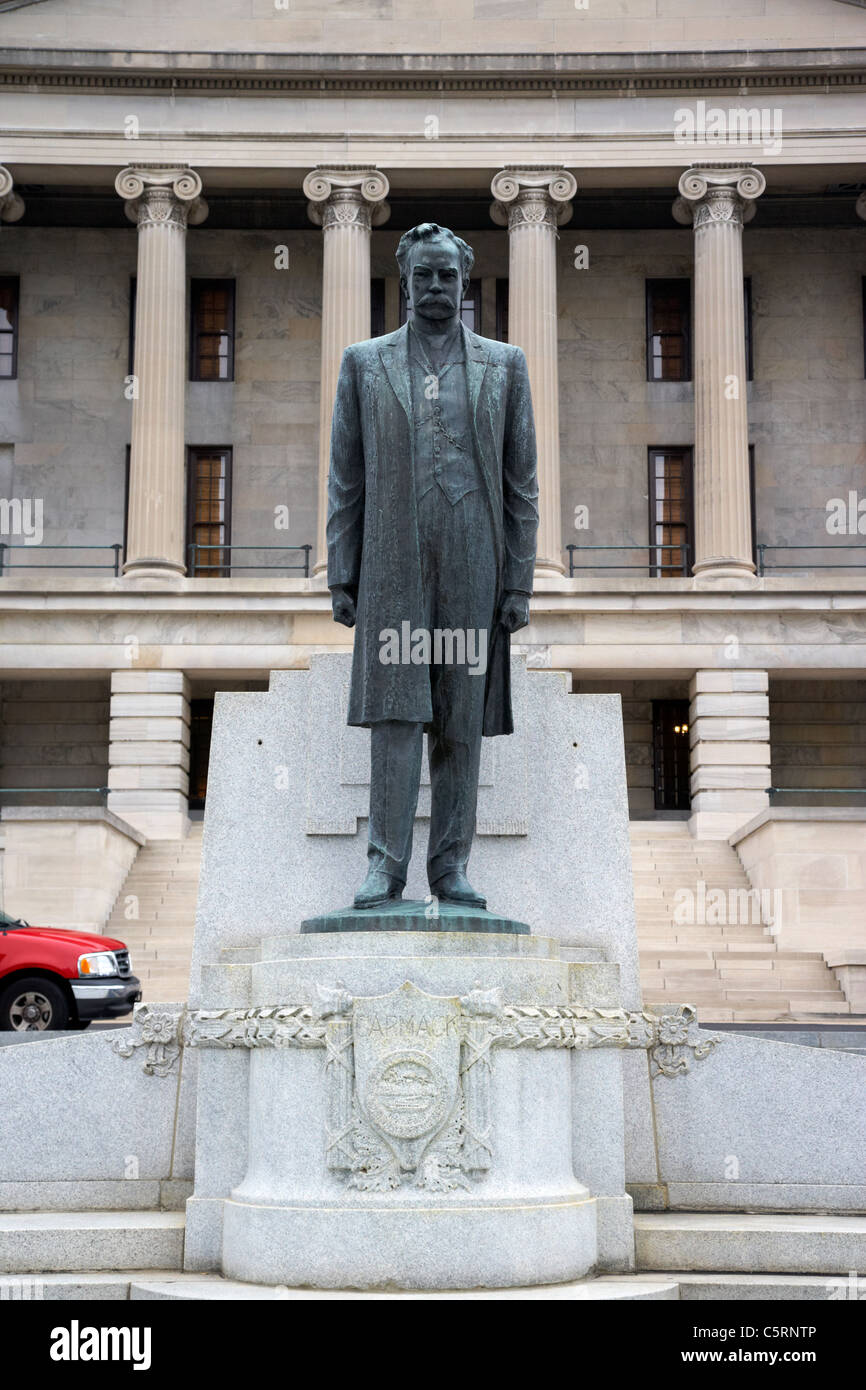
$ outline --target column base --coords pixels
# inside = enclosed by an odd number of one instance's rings
[[[129,562],[123,565],[122,577],[127,580],[166,580],[173,581],[187,577],[185,566],[154,559],[143,559]]]
[[[190,825],[186,796],[178,793],[159,793],[121,790],[108,792],[107,808],[124,820],[148,840],[181,841],[188,836]]]
[[[534,579],[561,579],[565,574],[565,565],[552,561],[547,560],[537,562],[534,571]]]
[[[688,831],[693,838],[701,840],[727,840],[758,814],[760,808],[744,808],[739,811],[705,810],[695,810],[688,820]]]
[[[741,562],[728,559],[722,559],[696,563],[692,570],[696,588],[711,588],[715,587],[744,589],[756,587],[758,581],[754,564],[750,562]]]

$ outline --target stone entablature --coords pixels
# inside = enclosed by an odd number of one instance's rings
[[[678,89],[706,92],[707,76],[713,76],[713,90],[742,95],[744,91],[854,88],[866,86],[866,51],[862,47],[780,48],[777,38],[763,50],[759,43],[745,49],[714,49],[710,42],[695,51],[569,51],[521,53],[475,52],[389,53],[186,51],[182,70],[168,63],[166,51],[138,49],[119,71],[113,51],[101,49],[0,48],[0,85],[72,88],[79,91],[252,92],[260,93],[370,91],[371,80],[381,91],[516,91],[599,92],[614,96]]]
[[[866,588],[863,580],[818,575],[803,580],[768,577],[737,594],[698,589],[692,580],[538,580],[529,626],[518,648],[534,667],[601,672],[679,672],[689,678],[696,670],[720,668],[862,674],[866,644]],[[134,669],[143,652],[149,665],[188,672],[213,671],[265,678],[271,669],[308,665],[312,651],[349,649],[331,621],[329,595],[308,580],[179,580],[141,591],[124,581],[64,578],[61,589],[47,577],[18,576],[0,579],[0,635],[8,678],[75,669],[93,674]],[[722,655],[736,638],[736,658]],[[130,631],[135,632],[138,648],[129,647]]]

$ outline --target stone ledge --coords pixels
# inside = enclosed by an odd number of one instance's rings
[[[866,822],[866,807],[839,807],[823,806],[803,807],[768,807],[761,811],[728,837],[728,843],[735,848],[742,840],[765,824],[773,822],[808,822],[812,821],[831,822]]]
[[[142,846],[146,843],[146,837],[127,822],[105,807],[20,805],[15,807],[3,807],[0,813],[0,819],[4,822],[50,821],[59,822],[71,821],[92,822],[102,822],[110,826]]]

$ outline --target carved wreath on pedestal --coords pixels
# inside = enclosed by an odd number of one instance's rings
[[[490,1168],[493,1154],[490,1091],[493,1049],[646,1049],[655,1075],[675,1077],[688,1072],[692,1060],[704,1059],[722,1039],[698,1031],[696,1011],[688,1005],[672,1006],[663,1012],[504,1003],[501,991],[476,988],[460,998],[432,996],[408,982],[388,996],[354,999],[342,985],[319,989],[312,1004],[196,1011],[138,1005],[130,1034],[114,1046],[125,1058],[144,1047],[143,1070],[163,1077],[173,1069],[184,1046],[227,1049],[273,1047],[325,1048],[326,1163],[353,1188],[381,1192],[407,1185],[434,1193],[468,1187]]]

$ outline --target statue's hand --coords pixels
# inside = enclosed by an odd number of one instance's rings
[[[331,590],[332,598],[332,610],[334,621],[350,628],[354,626],[356,619],[356,606],[353,597],[345,588],[335,587]]]
[[[526,626],[529,621],[529,597],[525,594],[514,592],[505,592],[500,607],[499,620],[509,633],[513,633]]]

